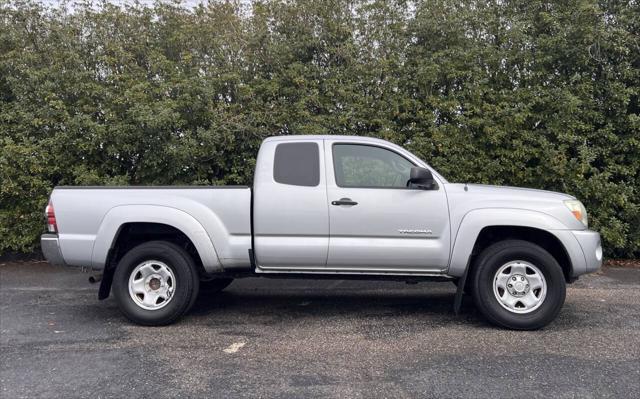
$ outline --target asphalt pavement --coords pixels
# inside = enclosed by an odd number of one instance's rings
[[[321,397],[350,398],[460,398],[513,398],[640,397],[640,269],[610,269],[585,277],[569,286],[566,303],[557,320],[543,330],[531,332],[508,331],[488,325],[478,313],[469,298],[464,298],[462,315],[454,316],[452,309],[455,287],[450,283],[421,283],[413,286],[398,282],[238,279],[221,294],[202,294],[191,312],[176,324],[160,328],[135,326],[120,316],[114,300],[97,301],[97,286],[88,284],[87,275],[73,269],[55,267],[42,263],[0,263],[0,398],[134,398],[221,397],[310,398]]]

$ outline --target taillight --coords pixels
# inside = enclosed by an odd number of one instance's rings
[[[57,233],[58,230],[57,227],[56,219],[54,210],[53,205],[51,201],[50,200],[45,210],[45,214],[47,222],[47,230],[51,233]]]

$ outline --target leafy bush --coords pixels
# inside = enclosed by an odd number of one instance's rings
[[[380,137],[401,144],[422,157],[452,181],[516,185],[568,192],[582,200],[591,214],[591,225],[602,233],[609,256],[637,256],[640,252],[640,7],[638,2],[573,0],[559,2],[501,1],[289,1],[263,0],[248,6],[241,2],[215,2],[191,9],[172,3],[120,7],[102,3],[83,3],[49,10],[32,1],[0,2],[0,252],[33,250],[42,229],[42,211],[54,185],[111,184],[211,184],[250,183],[257,149],[263,137],[281,134],[354,134]]]

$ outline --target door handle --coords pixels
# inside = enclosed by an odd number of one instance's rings
[[[353,201],[349,198],[342,198],[339,200],[335,200],[331,202],[331,204],[336,206],[345,205],[351,205],[349,206],[357,205],[358,203],[354,201]]]

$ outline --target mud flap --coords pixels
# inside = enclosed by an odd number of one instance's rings
[[[109,297],[112,283],[115,271],[115,267],[111,267],[104,270],[104,272],[100,284],[98,295],[98,300],[103,300]]]
[[[463,295],[464,293],[464,289],[466,285],[466,281],[468,274],[470,263],[470,259],[469,259],[465,268],[465,270],[462,276],[458,281],[457,286],[457,290],[455,295],[454,304],[454,313],[457,317],[460,313]]]

